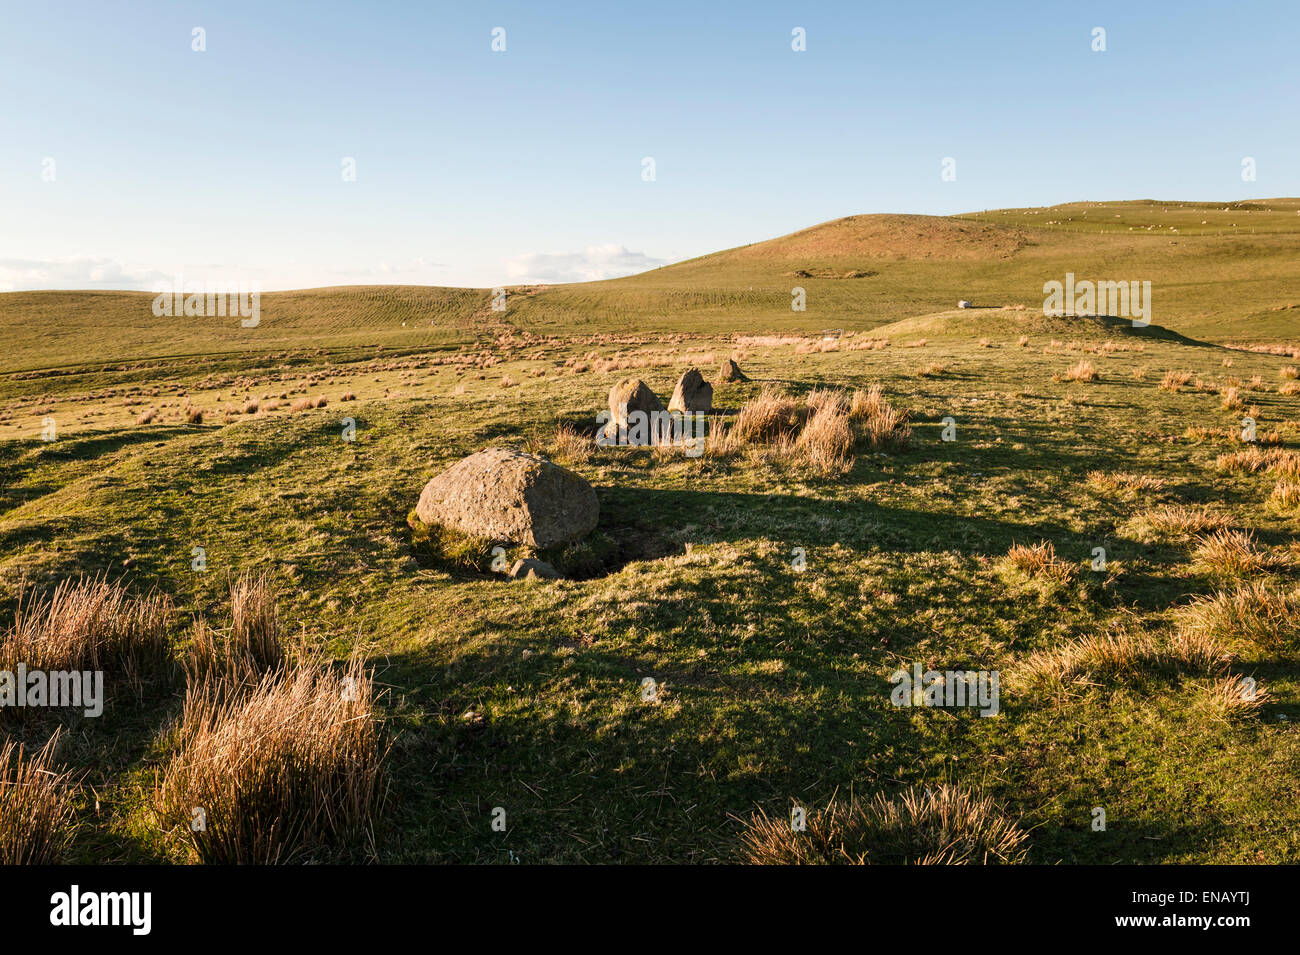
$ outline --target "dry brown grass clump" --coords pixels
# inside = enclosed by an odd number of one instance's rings
[[[1220,401],[1221,407],[1226,410],[1237,411],[1242,411],[1245,407],[1245,402],[1241,395],[1240,389],[1235,386],[1229,386],[1222,391]]]
[[[1145,543],[1164,538],[1183,539],[1224,529],[1232,525],[1232,517],[1203,506],[1198,507],[1168,504],[1145,509],[1134,515],[1125,525],[1126,530],[1136,539]]]
[[[236,647],[269,666],[277,662],[283,656],[279,639],[280,631],[274,589],[268,576],[245,574],[230,587],[231,617],[231,638]]]
[[[1078,363],[1071,367],[1066,371],[1064,376],[1066,380],[1080,382],[1093,382],[1097,380],[1099,376],[1095,367],[1088,359],[1082,359]]]
[[[170,598],[157,593],[132,597],[125,588],[101,578],[62,581],[47,597],[20,594],[13,624],[0,638],[0,670],[14,671],[18,663],[24,663],[29,670],[63,671],[74,670],[113,670],[137,689],[146,674],[164,668],[171,660],[169,634],[175,612]]]
[[[1281,378],[1288,379],[1300,379],[1300,368],[1293,366],[1285,366],[1278,370]]]
[[[242,404],[241,413],[245,415],[251,415],[257,412],[259,408],[259,402],[255,399],[251,399]]]
[[[1280,395],[1289,396],[1300,394],[1300,382],[1290,381],[1286,381],[1279,386],[1278,391]]]
[[[191,424],[202,424],[204,414],[203,410],[197,407],[190,406],[185,410],[186,421]]]
[[[1176,612],[1181,634],[1188,640],[1213,640],[1231,647],[1242,647],[1271,652],[1286,650],[1295,651],[1300,643],[1300,591],[1278,591],[1264,582],[1241,583],[1233,591],[1222,591],[1211,596],[1197,598]]]
[[[1145,632],[1121,629],[1111,633],[1087,635],[1053,648],[1033,652],[1019,662],[1010,675],[1010,684],[1023,690],[1036,689],[1059,690],[1070,684],[1092,684],[1099,678],[1128,676],[1146,669],[1169,669],[1184,671],[1216,673],[1222,671],[1233,657],[1223,642],[1210,635],[1179,632],[1164,644]]]
[[[344,393],[341,397],[341,402],[347,402],[356,400],[355,394],[349,391]]]
[[[191,686],[207,682],[235,686],[257,681],[265,673],[277,668],[285,662],[285,650],[282,643],[274,590],[269,577],[246,574],[230,586],[231,617],[229,629],[223,633],[216,632],[201,618],[195,622],[185,661],[185,669]]]
[[[1279,563],[1279,558],[1260,548],[1251,532],[1234,531],[1225,529],[1198,538],[1193,553],[1193,565],[1203,572],[1224,576],[1242,576],[1260,571]]]
[[[852,800],[846,804],[831,803],[825,810],[809,812],[804,831],[794,832],[789,819],[772,819],[761,811],[752,816],[741,838],[744,855],[749,863],[774,865],[877,864],[1014,864],[1022,862],[1028,850],[1026,832],[1005,816],[990,798],[972,794],[946,784],[933,789],[910,788],[892,800],[881,794],[868,801]]]
[[[928,378],[933,378],[942,376],[949,369],[946,364],[939,362],[931,362],[917,369],[914,373],[915,377]]]
[[[1075,578],[1077,568],[1057,557],[1053,544],[1049,541],[1044,540],[1035,545],[1013,544],[1001,561],[1003,567],[1033,579],[1045,579],[1062,583],[1067,583]]]
[[[1300,483],[1286,480],[1277,482],[1269,498],[1269,506],[1276,511],[1291,512],[1300,509]]]
[[[1096,490],[1111,494],[1127,491],[1139,493],[1155,493],[1163,490],[1166,485],[1165,480],[1154,475],[1136,474],[1129,472],[1106,472],[1095,470],[1089,472],[1086,477],[1088,484]]]
[[[320,662],[275,669],[245,692],[230,694],[208,683],[190,686],[158,794],[159,809],[166,823],[184,833],[200,862],[221,864],[264,864],[287,863],[341,851],[373,853],[373,822],[383,803],[381,768],[386,752],[381,742],[372,678],[356,657],[340,672]]]
[[[769,385],[754,399],[744,406],[726,432],[712,431],[709,444],[715,453],[728,454],[746,448],[763,447],[766,458],[792,463],[822,475],[845,473],[852,465],[854,448],[860,443],[873,450],[905,447],[911,436],[906,414],[890,405],[878,384],[849,395],[838,389],[816,388],[801,400],[785,394]]]
[[[593,439],[582,434],[570,424],[564,422],[558,426],[555,435],[548,448],[550,457],[562,463],[581,464],[590,460],[595,451],[595,443]]]
[[[319,396],[315,398],[308,396],[295,400],[290,406],[290,412],[297,412],[325,407],[328,404],[326,396]]]
[[[765,385],[758,396],[744,405],[726,434],[728,442],[734,446],[774,443],[783,439],[793,440],[807,419],[810,409],[807,403],[782,393],[773,385]]]
[[[1239,674],[1232,674],[1215,680],[1203,688],[1201,695],[1201,703],[1211,711],[1216,718],[1223,720],[1241,719],[1256,715],[1262,706],[1272,698],[1265,689],[1256,685],[1254,681]]]
[[[1029,337],[1025,335],[1020,335],[1017,341],[1017,345],[1020,347],[1028,347],[1030,343]]]
[[[1158,386],[1160,389],[1177,393],[1190,382],[1193,376],[1191,372],[1185,371],[1179,371],[1167,370]]]
[[[806,396],[810,415],[794,442],[793,456],[812,471],[824,475],[843,473],[852,466],[855,435],[842,393],[818,388]]]
[[[1215,459],[1215,466],[1220,470],[1235,472],[1255,473],[1267,469],[1272,463],[1276,455],[1276,451],[1267,451],[1255,445],[1243,450],[1221,454]]]
[[[1265,471],[1286,476],[1300,476],[1300,455],[1293,451],[1275,447],[1262,447],[1254,445],[1244,450],[1222,454],[1216,458],[1215,464],[1218,469],[1233,472],[1254,473]]]
[[[137,425],[142,426],[152,423],[156,415],[156,411],[151,408],[142,412],[137,419]]]
[[[51,865],[61,862],[64,850],[71,836],[74,792],[71,774],[54,769],[53,756],[60,737],[57,731],[36,754],[24,755],[24,747],[7,738],[0,747],[0,865]]]
[[[877,383],[869,386],[866,390],[858,389],[853,392],[848,405],[848,414],[862,442],[872,450],[891,448],[901,450],[907,446],[912,435],[907,413],[897,409],[885,398],[882,386]]]

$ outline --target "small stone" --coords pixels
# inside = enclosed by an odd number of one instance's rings
[[[553,566],[546,562],[532,558],[524,558],[516,562],[509,572],[509,576],[514,579],[559,579],[560,575]]]
[[[720,370],[717,380],[725,382],[728,381],[745,381],[749,380],[734,359],[727,359],[723,364]]]

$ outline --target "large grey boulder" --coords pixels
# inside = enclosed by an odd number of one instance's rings
[[[417,517],[426,524],[437,524],[476,537],[546,548],[573,542],[592,532],[598,522],[599,506],[595,491],[582,477],[541,458],[511,449],[489,448],[465,458],[428,482],[417,504]]]
[[[676,386],[668,406],[670,411],[686,413],[711,413],[713,389],[697,368],[691,368],[681,376]]]

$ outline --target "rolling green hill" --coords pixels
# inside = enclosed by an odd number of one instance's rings
[[[129,361],[181,361],[322,349],[341,358],[373,355],[379,348],[403,353],[472,342],[506,324],[536,334],[816,332],[829,327],[860,331],[952,308],[958,299],[1041,312],[1043,283],[1073,272],[1078,278],[1152,281],[1154,323],[1194,338],[1216,341],[1285,340],[1296,336],[1300,322],[1300,199],[1278,199],[1241,203],[1080,203],[1040,209],[999,210],[956,217],[869,215],[847,217],[784,236],[616,280],[512,289],[506,314],[491,312],[489,290],[399,286],[341,287],[263,294],[259,328],[243,330],[234,319],[155,318],[150,309],[154,296],[143,292],[19,292],[0,294],[0,330],[6,345],[0,369],[9,372]],[[806,291],[806,311],[792,311],[792,289]]]

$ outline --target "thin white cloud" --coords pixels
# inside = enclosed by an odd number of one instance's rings
[[[0,291],[11,291],[45,289],[120,289],[147,288],[168,277],[156,270],[131,268],[115,260],[101,257],[76,256],[58,260],[35,260],[12,258],[0,258]]]
[[[622,245],[608,244],[588,247],[582,252],[553,254],[533,253],[509,259],[506,263],[507,276],[512,284],[578,282],[595,281],[626,276],[665,265],[667,261],[629,250]]]

